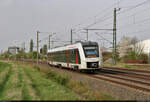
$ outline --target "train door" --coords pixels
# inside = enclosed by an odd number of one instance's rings
[[[66,50],[66,54],[67,60],[67,66],[69,69],[69,50]]]

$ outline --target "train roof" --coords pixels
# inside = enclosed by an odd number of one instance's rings
[[[48,52],[51,50],[52,52],[52,50],[62,48],[68,46],[79,44],[79,43],[83,46],[95,45],[99,45],[98,44],[97,42],[89,41],[83,41],[85,42],[81,41],[79,41],[72,44],[68,44],[63,46],[56,47],[52,49],[49,49]]]
[[[98,43],[97,42],[87,41],[86,42],[82,42],[80,43],[84,46],[89,45],[98,45]]]
[[[72,44],[67,44],[63,46],[58,46],[54,48],[56,48],[63,47],[76,44],[79,43],[80,43],[84,46],[89,45],[98,45],[98,43],[97,42],[89,41],[83,41],[85,42],[81,41],[78,41]]]

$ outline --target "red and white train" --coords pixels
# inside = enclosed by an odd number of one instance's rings
[[[73,44],[60,47],[48,50],[48,64],[53,65],[60,67],[71,68],[71,69],[80,70],[91,70],[93,71],[98,70],[103,67],[102,56],[102,52],[101,54],[100,47],[99,48],[98,43],[89,41],[87,42],[78,42]]]

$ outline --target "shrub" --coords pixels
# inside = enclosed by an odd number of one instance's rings
[[[107,52],[103,52],[102,54],[103,58],[103,61],[105,61],[112,57],[112,53]]]
[[[123,62],[128,63],[147,63],[148,57],[146,54],[142,53],[139,54],[134,51],[129,51],[128,55],[127,55],[122,58],[123,60]]]
[[[49,72],[45,75],[47,75],[47,78],[49,78],[53,80],[62,85],[66,85],[68,83],[69,79],[69,77],[67,76],[63,77],[59,75],[54,72]]]

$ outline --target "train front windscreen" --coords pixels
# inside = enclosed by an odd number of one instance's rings
[[[87,46],[83,47],[85,55],[85,57],[90,58],[99,57],[99,55],[98,46]]]

